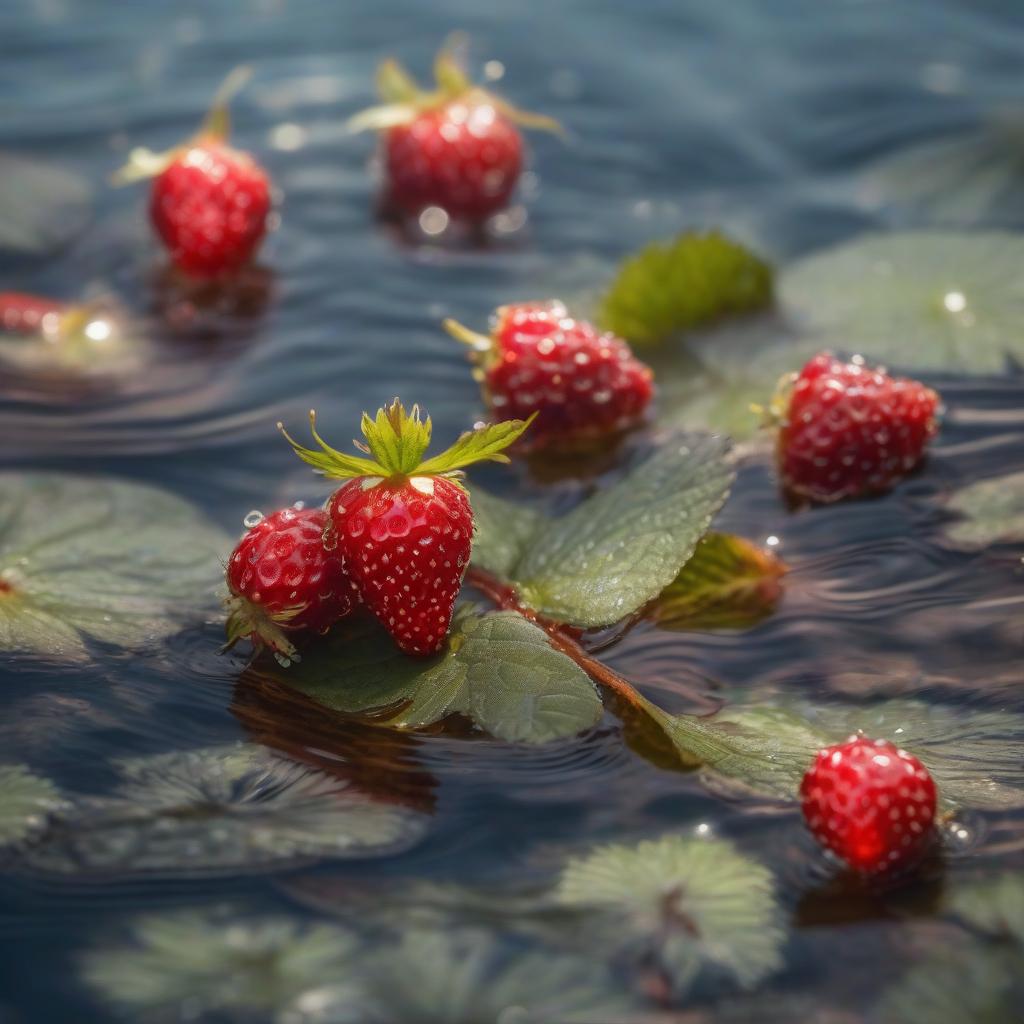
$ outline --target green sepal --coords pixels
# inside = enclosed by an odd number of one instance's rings
[[[376,80],[378,94],[383,102],[389,104],[415,103],[421,94],[421,90],[415,80],[401,64],[392,57],[382,62],[377,71]]]
[[[419,476],[448,475],[461,468],[480,461],[509,462],[503,450],[516,441],[534,420],[536,413],[525,421],[515,420],[481,426],[460,436],[450,448],[426,461],[421,461],[431,438],[431,420],[421,421],[418,406],[407,412],[397,397],[390,405],[379,410],[375,418],[363,413],[361,427],[367,443],[366,447],[356,442],[371,458],[345,454],[328,445],[316,431],[315,412],[310,412],[311,431],[320,451],[302,446],[291,437],[280,422],[277,426],[301,459],[329,478],[348,479],[368,476],[397,479]]]

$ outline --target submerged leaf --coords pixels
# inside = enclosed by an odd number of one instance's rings
[[[272,1012],[275,1020],[306,1020],[304,1005],[346,1007],[351,1016],[331,1016],[337,1024],[362,1022],[356,980],[359,971],[351,966],[358,953],[358,941],[350,931],[332,924],[300,924],[284,916],[252,919],[231,906],[208,911],[184,911],[144,916],[129,927],[130,942],[119,945],[103,944],[86,953],[81,960],[81,976],[97,995],[132,1020],[163,1021],[201,1018],[218,1011],[233,1019],[250,1019],[255,1011]]]
[[[125,872],[201,874],[258,871],[286,864],[323,858],[379,856],[408,848],[425,834],[426,818],[399,806],[375,802],[339,778],[286,759],[257,746],[237,744],[126,760],[118,764],[122,780],[110,796],[79,798],[25,856],[30,868],[50,873],[124,876]]]
[[[90,639],[133,648],[174,632],[203,614],[212,602],[220,575],[220,561],[230,548],[230,539],[188,504],[172,494],[150,487],[111,479],[28,473],[0,473],[0,650],[71,659],[85,658]]]
[[[1024,236],[998,232],[962,234],[941,232],[914,232],[888,235],[868,235],[822,253],[815,253],[789,267],[780,278],[780,297],[786,311],[822,346],[857,352],[874,361],[887,362],[905,369],[997,374],[1005,369],[1008,357],[1024,359],[1024,336],[1018,327],[1024,314],[1024,281],[1016,270],[1024,260]]]
[[[952,883],[944,899],[944,908],[973,928],[995,938],[1011,938],[1024,950],[1024,879],[1020,872],[1008,872],[994,877],[961,884]]]
[[[387,724],[397,728],[413,729],[430,725],[458,712],[493,736],[510,741],[538,743],[576,734],[594,725],[602,715],[602,704],[590,679],[570,658],[552,648],[545,633],[516,612],[496,612],[480,615],[465,612],[456,616],[444,653],[430,659],[415,659],[399,652],[381,627],[364,621],[333,631],[328,639],[303,653],[302,662],[283,671],[269,663],[265,671],[329,708],[349,714],[388,710]]]
[[[65,245],[86,227],[92,215],[93,191],[87,180],[59,166],[6,153],[0,153],[0,251],[6,250],[20,254],[45,255]]]
[[[0,846],[16,843],[29,837],[43,828],[49,816],[62,808],[64,802],[55,786],[46,779],[35,775],[22,765],[0,765]]]
[[[960,515],[960,519],[947,527],[945,533],[954,543],[967,547],[983,547],[996,543],[1024,542],[1024,471],[996,478],[978,481],[954,492],[946,508]]]
[[[686,992],[702,969],[719,968],[734,976],[741,986],[750,987],[782,966],[781,947],[785,934],[770,872],[725,841],[670,836],[636,845],[608,845],[583,858],[571,860],[564,870],[556,894],[561,904],[596,914],[583,920],[582,933],[643,963],[653,960],[669,979],[676,997]]]
[[[484,516],[478,527],[473,557],[481,567],[505,568],[508,581],[514,584],[524,604],[550,618],[578,626],[600,626],[620,621],[658,595],[674,578],[688,560],[728,493],[734,474],[727,460],[728,444],[721,439],[703,435],[675,437],[624,478],[555,520],[530,519],[531,533],[527,537],[525,520],[514,530],[504,530],[505,509]],[[518,546],[524,553],[517,559],[514,552]]]
[[[435,1024],[548,1024],[555,1021],[567,1024],[613,1024],[634,1018],[625,1014],[637,1007],[626,992],[615,989],[605,967],[594,960],[548,950],[520,950],[507,948],[489,932],[466,928],[444,931],[412,929],[406,931],[397,945],[389,941],[366,963],[366,980],[371,997],[366,1024]]]
[[[775,556],[740,537],[711,531],[701,539],[692,557],[672,583],[662,592],[647,613],[661,628],[678,630],[741,629],[753,626],[772,614],[782,592],[780,580],[787,567]]]
[[[656,342],[674,333],[694,328],[726,315],[750,311],[770,305],[773,293],[773,275],[770,266],[742,246],[717,232],[700,233],[686,232],[669,243],[653,242],[624,262],[602,301],[598,317],[602,326],[636,344]]]

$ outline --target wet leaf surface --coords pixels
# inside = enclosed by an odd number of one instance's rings
[[[24,765],[1,765],[0,770],[0,847],[27,839],[44,828],[49,816],[63,807],[64,802],[55,786],[46,779],[32,773]]]

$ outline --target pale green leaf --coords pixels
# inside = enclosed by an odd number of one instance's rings
[[[352,932],[336,925],[297,922],[287,917],[252,918],[237,908],[225,906],[202,911],[188,910],[148,915],[130,922],[126,941],[97,945],[80,958],[81,977],[102,1001],[133,1020],[180,1020],[187,1017],[206,1019],[210,1013],[227,1013],[233,1020],[238,1014],[271,1013],[274,1020],[306,1020],[303,1005],[349,1007],[348,1023],[362,1024],[357,961],[360,945]],[[331,1020],[340,1024],[347,1018],[332,1015]]]
[[[611,624],[642,607],[669,585],[689,558],[727,496],[733,477],[726,442],[714,436],[676,436],[620,481],[583,502],[566,515],[545,524],[538,537],[530,542],[511,576],[526,604],[542,614],[574,625],[587,627]]]
[[[491,735],[509,741],[537,743],[576,734],[594,725],[602,715],[602,704],[590,679],[569,657],[551,648],[546,634],[515,612],[493,612],[480,616],[466,612],[455,618],[445,651],[431,659],[415,659],[401,653],[379,625],[361,623],[334,631],[325,641],[304,651],[301,662],[284,670],[270,663],[260,669],[331,709],[347,713],[389,710],[388,725],[409,730],[430,725],[456,713],[466,716]]]
[[[785,934],[770,872],[723,840],[669,836],[635,845],[608,845],[566,864],[555,895],[564,906],[593,913],[581,923],[581,931],[590,940],[626,953],[643,964],[652,960],[667,974],[677,997],[686,992],[703,969],[722,968],[744,987],[750,987],[782,966],[781,948]]]
[[[18,254],[45,255],[67,244],[87,226],[92,215],[93,189],[86,179],[62,167],[7,153],[0,153],[0,251],[7,250]]]
[[[464,928],[442,931],[413,929],[406,930],[397,943],[387,942],[367,961],[365,979],[371,995],[371,1008],[365,1024],[436,1024],[554,1024],[618,1024],[632,1019],[636,1006],[624,989],[616,987],[602,963],[552,950],[520,950],[507,947],[488,931]]]
[[[702,765],[755,791],[786,799],[794,799],[802,776],[819,748],[844,740],[859,729],[872,738],[888,739],[918,756],[935,778],[945,804],[997,809],[1024,806],[1024,766],[1019,753],[1024,737],[1024,717],[1009,712],[954,708],[911,699],[896,699],[869,706],[816,705],[810,702],[782,702],[771,705],[732,705],[708,718],[672,715],[647,704],[650,717],[672,741],[686,765]]]
[[[974,929],[997,939],[1011,939],[1024,949],[1024,879],[1020,872],[1007,872],[998,875],[964,883],[951,878],[944,892],[943,907]]]
[[[46,779],[33,774],[23,765],[0,765],[0,846],[19,842],[42,830],[50,816],[64,807],[64,801],[54,785]]]
[[[1019,330],[1024,313],[1024,279],[1017,270],[1024,259],[1024,236],[998,232],[963,234],[944,232],[914,232],[888,235],[868,235],[825,252],[814,253],[786,269],[780,279],[780,301],[800,330],[814,337],[822,347],[860,353],[870,361],[889,363],[903,369],[996,374],[1006,368],[1008,357],[1024,359],[1024,334]]]
[[[324,858],[379,856],[407,848],[423,837],[427,819],[399,805],[376,802],[340,778],[291,761],[255,745],[234,745],[130,759],[118,763],[120,781],[110,795],[78,798],[24,857],[30,868],[48,873],[122,876],[128,873],[184,874],[242,873]]]
[[[946,528],[946,535],[956,544],[971,548],[987,546],[996,543],[1013,543],[1024,542],[1024,471],[1000,477],[978,481],[956,491],[949,500],[947,508],[961,517]]]
[[[661,628],[684,630],[748,628],[772,614],[781,594],[780,578],[786,571],[785,565],[773,555],[740,537],[711,531],[701,539],[693,555],[676,578],[654,601],[648,614]]]
[[[67,659],[85,659],[89,640],[134,648],[174,632],[207,613],[214,601],[231,540],[188,503],[152,487],[110,479],[35,473],[0,473],[0,650]]]
[[[674,333],[699,327],[728,314],[747,312],[767,306],[772,302],[773,275],[770,267],[747,249],[717,232],[703,234],[688,232],[667,243],[653,242],[624,262],[601,302],[599,316],[602,326],[636,344],[657,342]]]

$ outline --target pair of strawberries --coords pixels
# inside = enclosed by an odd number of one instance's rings
[[[508,204],[522,171],[524,144],[518,125],[557,131],[559,126],[550,118],[521,111],[471,82],[449,51],[442,51],[435,63],[436,88],[423,91],[394,60],[383,63],[377,81],[384,103],[350,119],[351,130],[371,128],[382,131],[387,202],[402,212],[414,215],[429,207],[439,207],[453,217],[479,223]],[[253,259],[266,233],[272,205],[272,181],[251,155],[228,145],[227,101],[248,75],[244,68],[227,79],[199,133],[186,143],[162,155],[136,148],[117,178],[123,182],[152,177],[149,206],[150,220],[177,268],[191,277],[207,279],[231,274]]]

